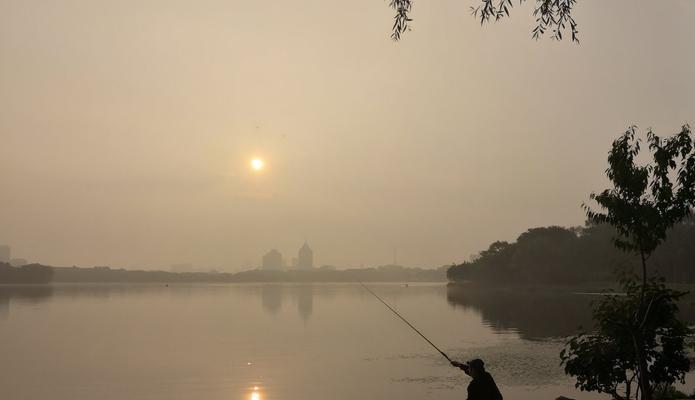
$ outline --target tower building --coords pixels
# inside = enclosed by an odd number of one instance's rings
[[[262,269],[267,270],[281,270],[283,267],[283,262],[282,255],[277,249],[272,249],[267,253],[263,256],[262,263]]]
[[[305,242],[303,246],[299,249],[297,263],[297,269],[313,269],[313,252],[306,242]]]
[[[0,262],[7,263],[9,263],[11,259],[11,250],[10,246],[4,245],[0,245]]]

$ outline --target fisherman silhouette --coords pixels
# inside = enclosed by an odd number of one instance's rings
[[[489,373],[485,371],[484,362],[480,359],[475,359],[465,363],[461,363],[450,359],[450,357],[441,350],[431,341],[397,311],[373,291],[361,282],[359,282],[362,287],[370,293],[426,341],[454,366],[461,369],[467,374],[473,378],[468,387],[468,400],[504,400],[492,377]]]
[[[468,400],[503,400],[503,397],[498,388],[493,378],[489,373],[485,371],[484,362],[480,359],[475,359],[466,363],[462,363],[455,361],[451,361],[452,365],[463,370],[468,375],[472,377],[472,381],[468,384]]]

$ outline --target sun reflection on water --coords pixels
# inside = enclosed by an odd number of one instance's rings
[[[254,386],[252,389],[250,396],[250,400],[262,400],[260,389],[258,386]]]

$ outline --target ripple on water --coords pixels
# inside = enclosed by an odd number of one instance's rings
[[[563,346],[563,340],[548,340],[546,341],[526,341],[502,343],[498,345],[465,349],[453,349],[448,352],[452,359],[465,360],[480,358],[485,361],[487,370],[493,375],[497,383],[502,386],[537,386],[570,384],[572,380],[565,375],[560,364],[559,353]],[[426,375],[422,376],[410,376],[394,379],[395,382],[423,384],[433,389],[451,389],[468,384],[470,379],[457,371],[447,375],[437,376]],[[408,358],[430,358],[437,363],[446,363],[440,357],[420,355],[403,355],[386,358],[394,360]]]

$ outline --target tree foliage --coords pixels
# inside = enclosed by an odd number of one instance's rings
[[[616,229],[607,224],[594,224],[590,222],[586,226],[569,228],[557,227],[532,228],[521,234],[517,240],[512,242],[500,241],[494,242],[467,261],[449,268],[447,275],[450,281],[472,281],[484,283],[531,283],[570,284],[588,282],[611,281],[615,279],[614,270],[635,273],[641,270],[640,258],[636,255],[623,252],[612,244],[612,239],[618,235]],[[695,220],[691,219],[686,220],[670,229],[666,241],[652,254],[648,268],[648,273],[663,276],[668,282],[695,283],[695,245]]]
[[[576,386],[582,390],[611,394],[614,399],[621,400],[648,398],[638,383],[640,367],[643,363],[647,365],[649,374],[645,374],[648,395],[660,388],[670,387],[675,382],[683,382],[686,373],[691,367],[684,344],[685,339],[692,331],[677,318],[678,308],[677,302],[685,293],[672,290],[666,287],[661,279],[651,278],[644,288],[638,280],[631,277],[620,280],[625,294],[619,295],[614,294],[605,296],[593,311],[596,324],[596,332],[582,333],[571,338],[561,353],[561,360],[567,374],[576,377]],[[646,313],[642,312],[642,290],[646,293],[650,311]]]
[[[551,38],[562,41],[564,32],[569,31],[573,42],[579,42],[578,35],[578,26],[572,14],[578,0],[535,0],[533,15],[535,19],[535,26],[532,31],[532,38],[537,39],[550,31]],[[477,0],[479,4],[470,8],[471,14],[483,24],[491,22],[496,22],[510,16],[510,10],[514,5],[512,0]],[[396,12],[391,36],[395,41],[400,40],[402,34],[411,29],[412,20],[410,16],[413,6],[413,0],[390,0],[389,6]],[[527,0],[519,0],[520,5]]]
[[[14,267],[7,263],[0,262],[0,284],[8,283],[13,284],[18,284],[32,283],[41,284],[51,282],[53,275],[53,270],[51,267],[38,264],[30,264],[19,267]]]
[[[663,139],[648,130],[647,137],[648,147],[652,162],[645,164],[638,164],[642,143],[636,136],[636,127],[630,127],[621,137],[614,141],[609,152],[607,176],[614,186],[590,197],[600,206],[601,212],[584,206],[590,222],[610,224],[619,233],[614,239],[615,246],[623,251],[639,255],[642,268],[641,285],[632,280],[623,280],[626,297],[609,296],[596,308],[594,317],[598,324],[598,333],[591,336],[577,336],[569,342],[567,351],[562,354],[567,373],[577,378],[577,385],[583,389],[609,392],[616,398],[631,399],[631,382],[636,381],[640,399],[650,400],[656,388],[683,379],[684,373],[689,370],[689,362],[684,352],[684,337],[691,332],[676,318],[676,301],[682,294],[670,290],[647,275],[647,260],[666,239],[672,228],[690,215],[695,202],[695,145],[689,126],[685,124],[676,135]],[[624,382],[625,391],[622,397],[609,386]],[[614,361],[602,356],[608,353]]]
[[[592,193],[590,197],[600,206],[601,211],[596,211],[585,205],[587,217],[594,223],[607,223],[614,227],[618,234],[614,239],[614,243],[619,249],[640,254],[643,270],[643,281],[646,281],[647,268],[646,262],[655,250],[666,238],[668,232],[673,226],[689,216],[695,204],[695,144],[689,125],[683,125],[679,133],[664,140],[649,130],[647,134],[648,148],[653,161],[644,165],[638,164],[637,159],[642,148],[640,139],[636,137],[636,127],[632,126],[619,138],[613,142],[608,158],[609,167],[606,171],[607,176],[613,184],[612,188],[606,189],[600,193]]]

